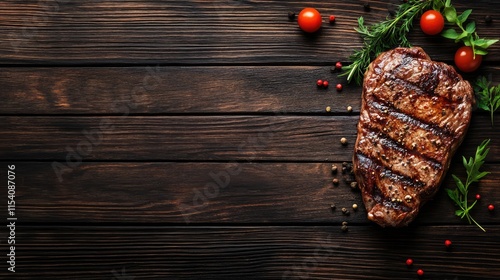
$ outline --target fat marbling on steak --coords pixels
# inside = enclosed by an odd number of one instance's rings
[[[474,101],[473,90],[470,84],[457,73],[454,68],[444,63],[432,61],[420,47],[398,48],[382,53],[371,63],[364,76],[361,113],[357,129],[358,133],[353,159],[353,165],[355,176],[361,191],[363,200],[368,213],[368,218],[382,226],[404,226],[411,222],[417,215],[421,206],[436,193],[449,166],[451,158],[465,136],[470,121],[472,106]]]

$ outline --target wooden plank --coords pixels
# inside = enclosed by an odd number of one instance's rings
[[[0,68],[0,79],[3,100],[0,104],[0,114],[115,114],[127,111],[131,114],[162,114],[245,113],[249,114],[277,112],[296,113],[324,113],[327,106],[331,107],[332,113],[346,113],[346,106],[352,106],[355,113],[359,112],[361,87],[353,85],[346,86],[344,79],[338,78],[336,73],[332,74],[329,66],[272,66],[179,67],[175,66],[169,67],[124,67],[108,68],[96,67],[74,68],[60,67],[38,68]],[[484,66],[477,75],[488,76],[494,85],[500,83],[500,76],[492,74],[500,70],[499,66]],[[315,83],[319,79],[327,79],[331,85],[327,90],[318,88]],[[336,83],[344,83],[344,90],[339,94],[335,89]],[[476,75],[468,75],[469,80],[473,82]]]
[[[478,236],[477,229],[470,227],[442,226],[423,226],[397,230],[386,230],[370,226],[350,226],[347,233],[341,232],[339,226],[325,227],[306,227],[76,227],[17,227],[17,238],[20,244],[16,250],[17,276],[22,279],[72,279],[77,275],[78,279],[237,279],[306,279],[416,279],[416,269],[424,269],[426,279],[498,279],[500,275],[500,242],[500,227],[496,226]],[[452,250],[446,250],[443,243],[446,238],[453,241]],[[414,258],[414,265],[409,268],[404,264],[407,258]]]
[[[385,1],[370,1],[373,10],[368,13],[363,10],[362,3],[355,1],[338,1],[334,2],[310,1],[307,5],[318,8],[325,15],[334,14],[338,17],[335,25],[324,24],[321,33],[316,36],[304,36],[295,23],[288,20],[287,13],[291,10],[298,12],[305,6],[301,1],[231,1],[227,0],[213,1],[142,1],[128,0],[102,1],[88,0],[75,2],[71,1],[17,1],[0,4],[0,14],[3,24],[2,31],[3,39],[0,43],[0,63],[19,64],[86,63],[146,63],[181,64],[262,63],[266,64],[281,63],[331,63],[338,60],[345,61],[354,49],[360,48],[362,44],[361,37],[354,31],[359,16],[365,16],[368,23],[380,22],[387,17],[389,4]],[[453,41],[437,37],[426,37],[417,26],[411,41],[423,47],[436,59],[450,61],[457,48]],[[476,19],[479,33],[485,37],[496,37],[500,32],[500,27],[497,23],[487,27],[483,19],[487,13],[498,19],[500,8],[500,3],[488,0],[474,1],[472,18]],[[499,61],[500,44],[492,46],[487,61]],[[457,0],[453,2],[460,12],[473,6],[467,0]]]
[[[146,116],[78,117],[16,116],[0,117],[0,156],[5,159],[76,161],[103,160],[110,160],[215,161],[229,161],[233,160],[250,161],[350,161],[352,157],[352,147],[356,137],[357,115],[345,116],[292,116],[279,114],[271,116]],[[473,154],[477,146],[485,139],[500,139],[500,131],[492,128],[488,116],[484,115],[474,116],[467,136],[458,154]],[[489,161],[498,161],[500,157],[500,143],[492,140]],[[339,140],[344,136],[350,143],[343,147]]]
[[[353,191],[340,174],[332,175],[330,163],[113,163],[84,163],[63,174],[60,181],[50,162],[9,162],[16,165],[17,179],[16,197],[17,215],[21,221],[35,223],[110,223],[201,224],[218,223],[229,224],[324,223],[328,224],[346,221],[358,224],[368,224],[359,191]],[[453,173],[462,177],[466,172],[460,164],[453,164],[440,192],[422,211],[416,222],[418,224],[449,224],[466,225],[465,221],[454,216],[455,207],[447,196],[443,188],[454,188],[455,184],[449,175]],[[487,210],[489,202],[500,206],[500,194],[497,190],[500,176],[500,164],[487,164],[483,170],[493,172],[471,191],[480,193],[483,198],[471,213],[475,219],[486,226],[500,223],[500,216]],[[342,215],[341,210],[344,206],[351,211],[349,216]],[[340,180],[339,187],[332,184],[333,177]],[[351,209],[354,202],[360,206],[358,212]],[[336,210],[329,209],[332,203],[336,203]],[[335,163],[340,170],[342,163]]]

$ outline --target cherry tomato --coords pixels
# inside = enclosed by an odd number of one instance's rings
[[[444,19],[442,15],[439,11],[433,10],[428,10],[421,16],[420,23],[421,28],[424,33],[428,35],[436,35],[438,34],[443,30],[444,26]]]
[[[455,64],[461,71],[466,72],[472,72],[478,69],[482,61],[482,56],[477,54],[474,56],[472,48],[468,46],[464,46],[459,48],[455,54],[454,60]]]
[[[298,24],[301,29],[306,32],[311,33],[315,32],[321,28],[322,22],[321,14],[315,9],[313,8],[305,8],[299,13],[298,20]]]

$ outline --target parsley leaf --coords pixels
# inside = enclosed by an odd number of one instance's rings
[[[464,166],[466,170],[467,176],[465,183],[453,173],[452,176],[458,188],[452,189],[446,189],[446,191],[451,200],[460,208],[455,211],[455,215],[460,217],[462,219],[466,217],[470,225],[473,221],[481,230],[486,231],[478,222],[473,219],[469,212],[476,205],[477,201],[476,199],[470,206],[468,202],[468,195],[469,187],[474,183],[478,181],[490,173],[479,170],[482,166],[489,151],[488,145],[490,141],[489,139],[483,141],[477,148],[473,159],[471,156],[469,159],[462,157]]]

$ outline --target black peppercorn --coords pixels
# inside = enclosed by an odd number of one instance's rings
[[[330,206],[330,207],[332,211],[336,209],[336,207],[335,203],[332,203]]]
[[[368,12],[372,11],[371,10],[370,4],[366,3],[362,6],[364,7],[364,11]]]
[[[289,10],[288,15],[289,20],[293,21],[295,18],[295,12],[291,11],[290,12]]]
[[[395,16],[396,12],[393,8],[389,8],[388,11],[389,15],[393,17]]]
[[[491,16],[490,15],[486,15],[484,21],[485,19],[486,24],[489,25],[491,24],[493,20]]]
[[[342,225],[341,229],[343,233],[344,232],[347,232],[348,230],[348,226],[346,225]]]

